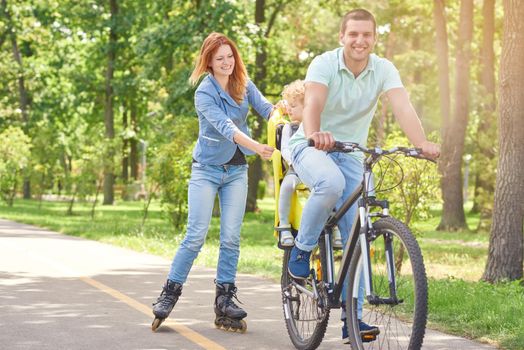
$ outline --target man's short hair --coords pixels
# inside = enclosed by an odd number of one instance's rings
[[[350,20],[370,21],[373,23],[374,31],[375,35],[376,33],[376,22],[375,18],[372,13],[364,9],[355,9],[346,13],[343,18],[341,24],[340,31],[341,33],[345,33],[347,22]]]

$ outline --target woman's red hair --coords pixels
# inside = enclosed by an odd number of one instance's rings
[[[206,72],[213,74],[210,64],[213,57],[216,52],[221,45],[229,45],[233,53],[235,64],[233,71],[229,79],[228,86],[229,93],[236,102],[240,104],[243,100],[246,92],[247,84],[247,71],[234,42],[222,33],[212,32],[204,41],[195,64],[195,67],[189,79],[192,84],[195,86],[202,74]]]

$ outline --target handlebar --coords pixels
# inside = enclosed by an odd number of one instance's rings
[[[348,153],[358,151],[360,151],[369,155],[374,159],[377,159],[383,156],[392,154],[397,153],[401,153],[406,156],[430,161],[436,164],[436,161],[423,155],[422,149],[418,148],[413,148],[398,146],[396,146],[390,149],[383,149],[379,147],[369,148],[362,146],[357,143],[351,142],[347,142],[335,141],[335,146],[327,152],[339,152]],[[315,146],[314,140],[308,138],[308,146],[313,147]]]

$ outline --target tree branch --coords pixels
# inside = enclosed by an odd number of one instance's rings
[[[279,12],[281,12],[285,6],[285,5],[289,4],[292,0],[282,0],[277,3],[274,10],[271,15],[268,24],[267,28],[264,34],[264,38],[268,38],[275,22],[277,16]]]

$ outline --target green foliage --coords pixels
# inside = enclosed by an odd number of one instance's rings
[[[261,181],[258,183],[257,198],[258,199],[263,199],[265,196],[267,185],[267,183],[265,182]]]
[[[30,158],[31,147],[32,147],[30,139],[20,128],[11,126],[0,133],[0,195],[2,199],[11,206],[17,189],[17,184],[21,183],[20,177],[22,170],[28,166]]]
[[[180,229],[182,227],[187,215],[187,194],[188,182],[191,174],[192,152],[197,133],[197,126],[198,124],[196,119],[179,117],[176,124],[178,132],[174,135],[173,140],[169,143],[160,147],[157,151],[153,163],[150,177],[150,181],[157,183],[160,189],[160,198],[163,209],[176,229]]]
[[[380,191],[395,188],[384,195],[389,200],[391,205],[390,210],[393,215],[401,220],[407,225],[416,220],[429,218],[430,212],[430,208],[441,197],[437,195],[439,191],[439,178],[436,165],[427,161],[401,156],[396,156],[393,161],[386,160],[379,163],[379,166],[375,166],[375,181],[377,188],[377,197],[381,197]],[[408,146],[410,144],[406,137],[398,131],[394,131],[389,134],[386,140],[384,148],[390,148],[396,146]]]

